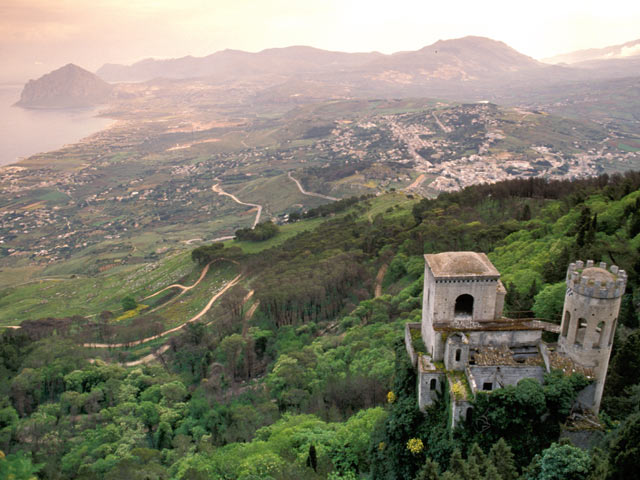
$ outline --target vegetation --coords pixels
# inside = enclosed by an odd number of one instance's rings
[[[235,235],[236,239],[243,241],[251,241],[258,242],[267,240],[277,235],[279,231],[279,227],[271,221],[268,221],[257,224],[254,228],[245,228],[236,230]]]
[[[199,246],[191,252],[193,263],[184,255],[156,266],[153,282],[114,290],[113,312],[127,294],[139,300],[172,284],[194,285],[206,264],[218,258],[233,259],[219,264],[194,289],[158,295],[143,302],[151,307],[125,323],[142,319],[126,341],[143,337],[202,308],[214,292],[241,271],[243,280],[227,292],[206,317],[151,345],[166,348],[152,361],[129,367],[120,365],[134,349],[116,348],[98,353],[81,345],[89,334],[110,337],[114,314],[34,318],[0,335],[0,473],[10,472],[18,478],[68,479],[163,478],[188,479],[321,478],[422,479],[590,479],[631,478],[637,470],[640,386],[638,312],[640,293],[640,237],[635,228],[640,175],[635,173],[573,182],[517,181],[473,187],[431,200],[393,202],[381,209],[386,197],[361,199],[325,221],[301,219],[295,226],[320,222],[256,253],[218,244]],[[537,317],[558,320],[567,262],[589,258],[615,263],[630,274],[603,403],[604,434],[599,448],[587,453],[558,439],[559,431],[585,378],[552,372],[543,386],[532,380],[473,398],[474,418],[450,434],[446,394],[424,414],[417,409],[414,371],[403,348],[404,323],[420,321],[423,254],[445,250],[486,250],[509,287],[508,311],[532,310]],[[382,264],[389,264],[381,296],[374,298],[374,279]]]

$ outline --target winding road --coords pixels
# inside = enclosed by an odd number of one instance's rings
[[[173,284],[166,287],[152,294],[147,296],[142,299],[143,301],[156,296],[163,292],[172,288],[178,288],[182,290],[179,295],[181,295],[197,286],[202,280],[206,275],[212,263],[216,262],[221,259],[217,259],[208,263],[203,269],[200,276],[196,282],[192,285],[188,287],[180,284]]]
[[[295,182],[300,192],[304,195],[311,196],[319,198],[321,198],[332,201],[338,201],[339,199],[337,198],[321,194],[312,192],[309,192],[303,189],[300,182],[292,176],[291,172],[288,172],[288,178]]]
[[[218,183],[211,187],[212,191],[213,191],[219,195],[223,195],[229,197],[237,203],[243,205],[249,206],[257,208],[257,212],[256,217],[253,224],[251,228],[255,228],[255,227],[259,222],[262,211],[262,205],[244,202],[240,201],[236,196],[225,191],[220,188]],[[229,239],[226,237],[220,237],[222,238]],[[233,236],[229,238],[234,238]]]
[[[130,342],[116,343],[84,343],[83,346],[89,348],[116,348],[131,347],[143,344],[162,337],[175,332],[181,329],[187,324],[195,322],[204,316],[210,309],[213,306],[214,302],[228,290],[239,282],[243,274],[238,274],[237,276],[225,285],[222,289],[215,293],[204,308],[197,314],[188,320],[178,326],[155,335],[142,339]]]

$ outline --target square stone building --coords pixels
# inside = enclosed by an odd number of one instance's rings
[[[405,328],[405,341],[408,353],[417,370],[419,407],[423,409],[432,404],[437,394],[447,387],[451,401],[451,424],[452,428],[462,419],[472,416],[471,401],[479,391],[489,392],[507,385],[515,385],[522,379],[531,377],[543,383],[544,373],[554,368],[563,369],[567,374],[579,372],[594,380],[577,398],[580,408],[598,413],[620,304],[626,282],[626,273],[613,265],[608,271],[604,262],[595,267],[593,261],[572,263],[569,267],[566,280],[567,289],[561,326],[534,319],[511,319],[502,315],[506,291],[500,279],[500,274],[484,253],[468,252],[446,252],[425,255],[425,268],[422,315],[422,323],[408,323]],[[560,334],[557,343],[547,344],[542,339],[543,330]]]

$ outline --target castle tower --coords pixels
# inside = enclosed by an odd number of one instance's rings
[[[435,327],[459,329],[488,322],[494,322],[502,317],[504,298],[506,292],[500,281],[500,274],[485,254],[473,252],[446,252],[425,255],[425,268],[422,315],[422,337],[428,352],[434,361],[443,361],[445,354],[445,347],[441,334],[436,333]]]
[[[569,265],[566,280],[567,288],[564,305],[561,332],[558,342],[559,352],[583,367],[592,371],[595,378],[595,384],[579,397],[579,402],[597,413],[600,406],[622,296],[624,294],[627,277],[626,273],[613,264],[608,271],[606,263],[602,262],[597,266],[590,260],[585,264],[581,261]]]

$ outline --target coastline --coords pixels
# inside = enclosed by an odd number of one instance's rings
[[[91,107],[60,109],[16,106],[19,100],[21,86],[11,85],[0,85],[0,168],[19,165],[26,160],[34,156],[56,151],[71,145],[83,143],[95,135],[110,129],[118,123],[118,119],[106,116],[110,104],[103,104]]]

